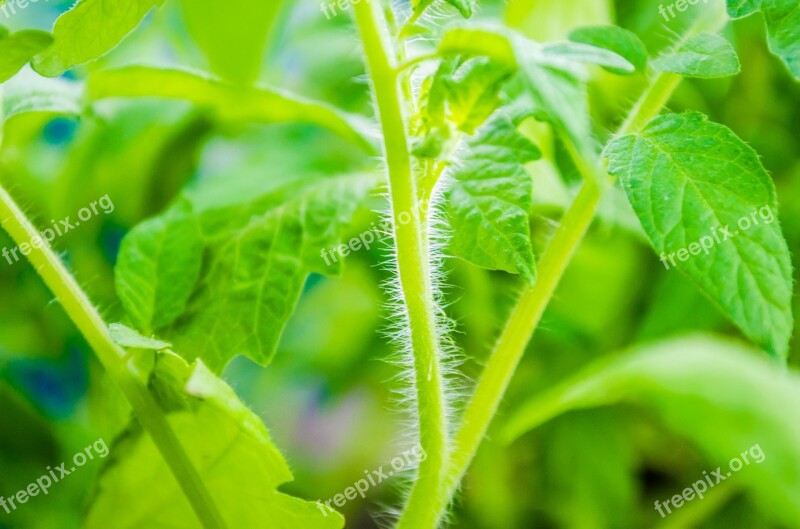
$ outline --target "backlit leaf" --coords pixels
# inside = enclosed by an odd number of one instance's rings
[[[644,407],[680,435],[694,442],[713,462],[726,468],[731,460],[757,445],[762,454],[761,463],[751,456],[749,464],[736,474],[736,482],[744,486],[768,513],[790,525],[800,517],[800,452],[796,449],[800,442],[800,423],[794,418],[800,406],[800,377],[795,373],[789,373],[738,344],[707,338],[689,338],[641,347],[632,353],[594,365],[542,395],[533,398],[512,414],[501,435],[507,440],[512,440],[553,418],[572,410],[627,403]]]
[[[186,23],[192,37],[206,56],[213,71],[231,82],[243,84],[250,84],[257,79],[268,36],[285,1],[281,0],[245,0],[232,4],[210,0],[182,0],[181,5]]]
[[[219,371],[236,355],[243,354],[264,365],[270,360],[287,320],[293,311],[309,273],[336,274],[341,268],[341,260],[327,253],[338,245],[341,235],[357,206],[373,184],[373,177],[359,176],[290,184],[259,197],[240,197],[234,204],[216,205],[214,196],[209,203],[193,197],[193,211],[185,217],[180,203],[159,217],[146,222],[142,231],[132,233],[133,241],[124,241],[117,271],[117,284],[122,287],[121,296],[130,300],[126,307],[133,320],[154,321],[153,330],[174,343],[178,349],[200,358],[215,371]],[[203,264],[201,276],[189,293],[184,287],[190,282],[176,277],[181,268],[172,269],[165,261],[159,266],[152,262],[132,266],[149,254],[143,248],[160,248],[160,241],[174,240],[174,246],[166,250],[174,262],[189,263],[198,258],[198,248],[193,244],[177,241],[174,236],[185,222],[199,225]],[[167,301],[177,296],[181,299],[192,294],[184,312],[175,320],[178,303]],[[150,285],[161,285],[159,298]],[[175,285],[180,284],[179,292],[168,295]],[[131,306],[137,300],[144,300],[143,307]],[[139,268],[149,271],[145,279]],[[162,306],[152,302],[163,298]],[[188,268],[196,271],[197,262]]]
[[[640,72],[645,70],[648,59],[648,53],[644,44],[638,36],[632,32],[617,26],[586,26],[574,30],[568,35],[571,41],[609,50],[624,58]],[[614,73],[630,73],[625,70],[612,67],[605,67]]]
[[[169,325],[185,311],[187,302],[199,277],[203,254],[203,244],[199,225],[188,204],[182,203],[168,211],[165,215],[148,220],[135,227],[123,240],[115,270],[116,291],[135,327],[146,332],[151,332]]]
[[[652,63],[654,70],[679,74],[687,77],[708,78],[722,77],[735,75],[740,72],[740,63],[733,46],[722,36],[714,34],[700,34],[689,39],[677,49],[655,59]]]
[[[32,57],[46,48],[53,42],[53,37],[48,33],[36,30],[26,30],[10,33],[3,29],[4,33],[0,33],[0,83],[4,82],[16,74]]]
[[[278,491],[278,487],[292,480],[291,470],[274,444],[261,420],[240,401],[233,390],[209,371],[200,360],[191,365],[173,353],[153,353],[155,358],[148,386],[161,408],[166,412],[169,423],[198,472],[228,527],[262,527],[267,519],[269,527],[276,529],[341,529],[345,523],[338,513],[325,510],[320,504],[301,500]],[[140,529],[144,526],[178,529],[195,529],[200,526],[197,518],[152,440],[134,423],[114,444],[101,476],[84,525],[88,529]],[[124,497],[124,508],[119,507]]]
[[[667,267],[681,270],[751,339],[780,359],[785,359],[792,330],[792,268],[788,248],[777,219],[778,209],[775,187],[755,152],[728,128],[709,121],[699,113],[663,115],[655,119],[639,134],[622,136],[613,140],[606,149],[610,173],[619,176],[632,205],[654,247]]]
[[[763,13],[766,23],[770,50],[781,58],[795,77],[800,79],[800,3],[794,0],[727,0],[727,6],[728,14],[733,18],[745,17],[759,10]]]
[[[532,178],[523,165],[540,157],[541,153],[532,143],[516,130],[517,116],[510,116],[504,112],[500,112],[478,130],[477,135],[467,141],[462,155],[448,174],[451,178],[445,193],[447,215],[451,229],[449,250],[456,256],[485,268],[519,274],[529,282],[535,277],[535,263],[531,242],[529,217],[532,199]]]
[[[153,97],[188,100],[199,106],[213,108],[222,119],[240,121],[254,121],[268,123],[298,122],[319,125],[369,150],[374,148],[366,138],[360,121],[324,103],[317,102],[276,89],[256,88],[240,88],[195,73],[179,70],[151,68],[144,66],[132,66],[123,68],[92,73],[88,82],[88,94],[94,100],[116,97]]]
[[[72,8],[57,19],[52,30],[54,41],[52,45],[36,56],[32,62],[34,69],[45,76],[55,77],[76,66],[98,58],[113,48],[135,28],[150,10],[161,5],[164,0],[80,0]]]

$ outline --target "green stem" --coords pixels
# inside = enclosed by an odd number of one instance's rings
[[[522,293],[487,363],[465,412],[455,438],[453,455],[447,472],[443,500],[438,506],[438,516],[441,516],[457,489],[487,431],[515,371],[564,273],[593,220],[607,184],[595,176],[597,170],[590,164],[577,164],[583,174],[584,182],[576,198],[566,213],[559,228],[541,259],[536,283]],[[675,74],[663,73],[655,76],[630,113],[618,132],[619,135],[637,132],[661,111],[682,79]]]
[[[359,2],[354,5],[356,20],[361,36],[382,128],[396,240],[398,274],[409,321],[418,406],[420,444],[427,457],[420,463],[418,475],[403,514],[398,523],[398,529],[415,529],[434,526],[437,515],[431,507],[440,496],[444,471],[447,461],[447,428],[443,380],[440,363],[432,280],[423,222],[425,215],[418,211],[418,192],[413,176],[409,145],[403,113],[403,101],[395,68],[390,58],[395,56],[380,13],[373,5],[377,2]],[[403,213],[411,214],[412,222],[401,222],[400,217]]]
[[[118,384],[131,405],[138,420],[150,435],[181,487],[205,529],[225,529],[226,525],[211,496],[156,401],[147,389],[127,367],[125,350],[114,343],[109,334],[107,326],[86,295],[47,243],[33,245],[33,241],[42,241],[41,236],[2,185],[0,185],[0,214],[1,224],[20,248],[24,243],[30,250],[27,258],[62,305],[68,315],[78,328],[94,351],[107,372]]]
[[[669,73],[659,73],[653,80],[650,87],[637,102],[618,131],[618,135],[623,135],[636,132],[642,129],[667,103],[674,91],[683,79],[680,75]]]
[[[454,451],[447,476],[446,484],[449,498],[457,488],[487,430],[488,426],[498,407],[529,341],[554,293],[567,266],[592,222],[602,195],[602,189],[592,180],[586,180],[583,184],[577,196],[563,218],[560,226],[540,261],[539,272],[535,285],[526,289],[522,294],[509,319],[485,368],[463,417],[461,426],[455,438]]]

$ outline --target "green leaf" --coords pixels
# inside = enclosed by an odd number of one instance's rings
[[[135,330],[120,323],[114,323],[109,326],[109,332],[113,341],[124,348],[130,348],[161,351],[170,348],[172,344],[159,340],[144,336]]]
[[[538,58],[537,62],[555,67],[570,68],[569,62],[577,64],[590,64],[625,73],[634,73],[634,66],[624,58],[617,54],[605,49],[589,45],[573,42],[541,43],[541,54]],[[521,45],[527,47],[531,46],[530,41],[524,40]]]
[[[43,52],[37,55],[32,62],[34,69],[41,74],[50,77],[56,77],[75,66],[97,59],[112,49],[136,27],[151,9],[161,5],[164,0],[80,0],[72,8],[57,19],[53,28],[54,43]]]
[[[727,6],[728,14],[733,18],[741,18],[752,14],[757,11],[762,11],[766,22],[770,50],[784,61],[788,68],[795,77],[800,79],[800,3],[794,0],[727,0]]]
[[[652,62],[653,68],[657,71],[676,73],[687,77],[708,78],[723,77],[737,75],[741,69],[739,60],[733,47],[726,39],[719,35],[713,34],[700,34],[690,38],[677,49],[659,57]]]
[[[789,252],[777,218],[778,206],[775,188],[755,152],[726,127],[710,122],[700,113],[663,115],[653,120],[640,134],[617,137],[606,148],[610,174],[619,176],[631,203],[653,245],[667,267],[675,266],[683,272],[751,339],[779,358],[785,359],[793,325],[791,308],[792,288],[792,270]]]
[[[3,85],[2,114],[6,121],[18,115],[38,112],[65,115],[81,115],[83,107],[82,99],[83,93],[81,84],[63,79],[53,79],[41,77],[27,67]]]
[[[230,4],[213,0],[181,0],[181,6],[188,30],[194,40],[206,56],[213,71],[231,82],[246,85],[252,84],[258,77],[268,37],[273,26],[284,3],[282,0],[246,0],[237,2],[234,9]]]
[[[677,433],[694,442],[716,464],[724,465],[755,445],[759,445],[764,457],[761,463],[752,462],[736,474],[736,482],[745,485],[767,513],[772,513],[789,526],[800,517],[800,448],[800,423],[795,418],[800,405],[800,377],[795,373],[789,373],[738,344],[707,338],[690,338],[677,340],[640,348],[632,353],[599,363],[542,395],[536,396],[513,413],[500,435],[508,441],[560,415],[572,410],[623,403],[633,403],[651,411]]]
[[[516,129],[519,116],[510,116],[504,112],[499,112],[479,130],[476,136],[468,140],[461,158],[448,173],[450,181],[445,191],[446,212],[451,230],[449,250],[456,256],[485,268],[518,274],[531,283],[535,276],[535,261],[532,249],[529,218],[532,200],[532,179],[523,164],[540,158],[541,152]]]
[[[341,260],[325,253],[336,247],[357,206],[374,184],[373,177],[361,175],[290,184],[256,198],[239,197],[237,202],[221,206],[217,195],[209,197],[197,192],[191,199],[195,207],[188,221],[183,212],[174,208],[153,220],[140,232],[134,231],[135,242],[125,241],[118,261],[132,265],[117,268],[117,284],[129,286],[130,292],[121,297],[130,299],[126,307],[134,320],[152,316],[156,323],[152,329],[173,342],[179,350],[191,352],[218,373],[235,355],[244,354],[264,365],[270,360],[286,323],[293,311],[309,273],[334,274],[341,270]],[[184,265],[171,267],[166,258],[158,268],[151,262],[144,267],[151,272],[142,276],[135,267],[142,249],[158,247],[162,241],[172,241],[168,253],[175,263],[188,263],[197,258],[197,247],[180,242],[174,235],[182,229],[174,225],[189,222],[199,224],[204,254],[201,278],[194,283],[188,307],[172,325],[161,329],[159,324],[175,316],[177,311],[152,310],[152,284],[165,285],[160,290],[165,296],[169,295]],[[179,293],[183,299],[188,294],[183,283]],[[143,299],[143,307],[129,305]]]
[[[516,47],[523,83],[535,106],[537,119],[549,122],[558,134],[574,146],[577,151],[591,159],[598,150],[592,134],[586,90],[581,70],[568,61],[561,65],[543,63],[539,47],[524,43]]]
[[[455,124],[458,129],[472,135],[478,127],[497,109],[501,102],[499,95],[502,88],[513,72],[504,65],[496,63],[485,57],[476,57],[467,60],[452,74],[444,80],[448,105],[448,119]]]
[[[537,119],[549,122],[558,133],[570,143],[581,157],[590,160],[596,158],[599,147],[592,130],[586,86],[586,73],[584,63],[629,72],[635,71],[633,65],[619,55],[597,47],[572,42],[539,44],[517,36],[514,40],[517,59],[524,84],[535,106]]]
[[[454,72],[458,64],[457,57],[443,59],[434,74],[425,78],[420,86],[419,109],[412,122],[411,128],[414,137],[411,153],[420,158],[439,158],[447,141],[452,137],[452,131],[446,120],[447,94],[447,87],[446,82]]]
[[[459,56],[443,59],[435,74],[425,79],[421,86],[419,110],[412,129],[416,136],[412,151],[415,156],[426,158],[439,158],[444,146],[453,135],[453,127],[471,135],[501,104],[500,93],[505,83],[513,74],[513,70],[486,57],[475,57],[467,59],[462,62]]]
[[[49,33],[36,30],[24,30],[9,34],[4,28],[0,35],[0,83],[5,82],[16,74],[35,55],[51,45],[53,38]]]
[[[281,485],[293,479],[288,465],[272,442],[269,433],[259,418],[242,403],[232,389],[214,375],[199,361],[190,366],[175,353],[155,353],[154,366],[149,378],[149,387],[163,409],[172,428],[209,491],[228,527],[262,527],[267,519],[270,529],[340,529],[345,523],[338,513],[328,511],[320,504],[298,499],[277,491]],[[177,529],[197,529],[198,521],[160,454],[149,437],[134,423],[113,445],[100,478],[84,524],[85,529],[139,529],[144,526]],[[119,507],[124,497],[124,508]]]
[[[154,97],[187,100],[199,106],[213,108],[221,119],[236,121],[255,121],[267,123],[299,122],[318,125],[370,151],[375,149],[362,130],[365,126],[355,117],[346,115],[329,105],[304,98],[276,89],[256,88],[240,88],[196,74],[179,70],[153,68],[142,66],[132,66],[123,68],[92,73],[88,82],[88,95],[95,100],[115,97]]]
[[[586,26],[574,30],[568,35],[571,41],[609,50],[624,58],[635,67],[636,72],[645,72],[648,59],[648,53],[644,44],[638,36],[632,32],[617,26]],[[612,67],[606,67],[612,73],[621,74],[630,73],[625,70]]]
[[[594,158],[599,149],[593,135],[590,121],[585,81],[587,74],[582,65],[591,64],[631,72],[635,67],[622,57],[610,51],[592,46],[571,42],[540,44],[508,30],[480,27],[459,27],[447,31],[442,39],[439,49],[442,54],[462,54],[472,56],[484,56],[511,68],[518,68],[526,90],[536,106],[536,118],[550,122],[555,129],[572,143],[580,154],[590,159]]]
[[[115,269],[116,290],[124,308],[136,327],[149,333],[169,325],[185,311],[188,300],[200,275],[203,253],[203,243],[197,217],[192,214],[190,204],[182,202],[162,216],[145,221],[134,228],[123,240]]]
[[[517,59],[507,31],[493,28],[470,26],[472,27],[458,27],[447,29],[439,43],[439,51],[444,55],[486,56],[496,62],[515,69],[517,65]]]
[[[464,18],[470,18],[473,13],[473,8],[471,0],[443,0],[448,4],[456,8]],[[411,21],[416,21],[428,8],[436,2],[436,0],[412,0],[413,13]]]

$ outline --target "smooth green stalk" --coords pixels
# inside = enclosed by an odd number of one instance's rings
[[[28,259],[92,348],[107,372],[117,383],[130,404],[138,420],[151,437],[171,470],[189,501],[204,529],[226,529],[226,525],[203,481],[179,441],[158,404],[147,389],[128,368],[126,351],[113,342],[109,334],[108,327],[77,282],[5,189],[0,184],[0,223],[19,247],[30,248]],[[42,244],[32,244],[40,240]]]
[[[384,22],[373,2],[359,2],[354,5],[356,20],[361,36],[382,128],[396,240],[397,264],[401,289],[408,313],[416,386],[419,421],[420,444],[427,457],[420,463],[418,475],[403,514],[398,523],[398,529],[416,529],[435,526],[437,514],[431,507],[437,504],[441,494],[444,470],[447,462],[447,429],[443,378],[440,364],[434,299],[428,251],[423,223],[425,215],[418,212],[418,196],[412,169],[410,151],[403,111],[402,93],[391,57],[395,56],[390,45]],[[412,212],[412,221],[403,223],[398,216]]]
[[[618,131],[618,135],[623,135],[635,132],[641,130],[667,103],[672,94],[682,80],[682,76],[671,73],[659,73],[653,80],[650,87],[638,101]]]
[[[602,190],[594,181],[587,180],[563,218],[560,226],[546,250],[539,264],[539,273],[535,284],[523,292],[503,330],[494,351],[485,367],[472,398],[464,414],[454,444],[454,451],[448,471],[446,484],[448,497],[452,497],[480,444],[520,361],[527,345],[555,291],[566,268],[592,222],[602,195]]]
[[[211,496],[193,464],[184,450],[161,409],[147,389],[127,367],[126,352],[111,339],[106,324],[86,295],[55,253],[45,242],[37,248],[31,241],[42,239],[37,231],[4,188],[0,184],[0,215],[2,225],[18,246],[27,245],[31,249],[27,257],[94,351],[107,372],[117,382],[139,421],[152,438],[177,480],[205,529],[225,529],[226,525]]]
[[[593,220],[606,187],[605,178],[598,179],[597,174],[606,172],[582,162],[578,166],[583,173],[584,181],[579,193],[565,214],[560,226],[541,259],[536,283],[522,293],[487,363],[463,416],[455,438],[454,449],[446,477],[444,501],[437,506],[440,518],[457,489],[489,427],[514,373],[564,273]],[[619,129],[618,134],[635,133],[659,113],[669,100],[683,77],[663,72],[655,76]],[[700,23],[689,33],[700,30]],[[423,528],[433,529],[434,525]]]

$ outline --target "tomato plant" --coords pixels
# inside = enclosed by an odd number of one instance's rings
[[[677,525],[796,527],[800,518],[800,381],[791,366],[795,270],[791,251],[800,234],[793,216],[798,207],[796,79],[800,78],[800,5],[794,0],[686,1],[665,5],[613,3],[441,0],[322,2],[319,14],[309,2],[82,0],[71,6],[13,2],[2,12],[13,30],[0,28],[3,133],[0,220],[9,240],[3,254],[3,399],[20,431],[7,434],[8,462],[19,462],[3,485],[11,527],[157,528],[361,528],[357,513],[383,483],[405,481],[403,492],[389,493],[391,527],[653,527],[664,518]],[[351,430],[306,393],[326,378],[321,394],[355,395],[362,384],[384,411],[396,406],[410,426],[404,435],[396,414],[355,406],[362,425]],[[373,468],[335,477],[323,470],[349,457]],[[326,445],[347,444],[333,464],[308,446],[315,435]],[[84,470],[96,438],[113,440],[94,471]],[[525,489],[512,487],[515,465],[526,465]],[[48,404],[40,381],[66,390]],[[758,139],[766,115],[774,121],[770,136]],[[764,160],[740,134],[768,150]],[[390,464],[377,458],[394,444]],[[296,480],[289,461],[303,460]],[[36,29],[56,13],[51,30]],[[304,484],[324,476],[325,488]]]

